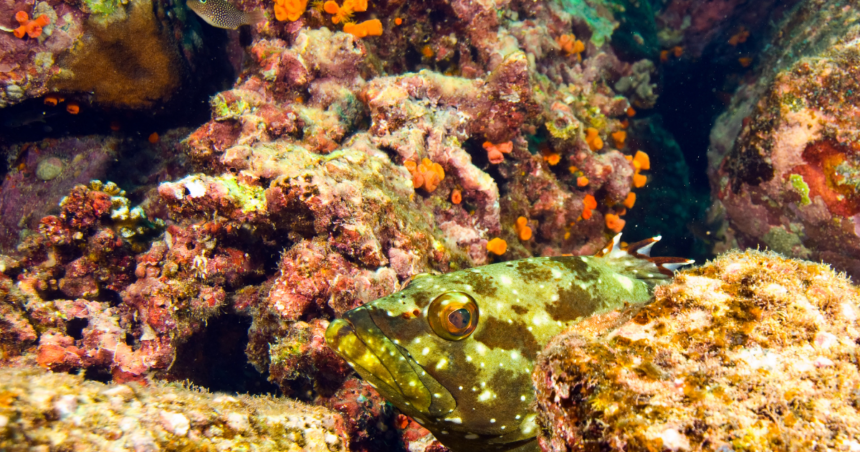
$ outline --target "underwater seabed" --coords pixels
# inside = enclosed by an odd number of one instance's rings
[[[0,450],[288,450],[445,452],[511,450],[860,450],[857,354],[860,262],[860,175],[857,1],[541,0],[215,1],[193,5],[171,0],[85,0],[81,2],[20,1],[0,5]],[[688,257],[697,264],[674,270]]]

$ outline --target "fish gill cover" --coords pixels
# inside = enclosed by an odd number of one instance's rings
[[[0,449],[61,448],[219,448],[443,451],[444,446],[412,417],[388,402],[326,345],[326,329],[348,312],[456,272],[512,263],[527,280],[540,277],[519,259],[594,256],[619,231],[634,241],[662,234],[664,248],[653,253],[704,259],[731,249],[768,248],[792,258],[822,261],[855,278],[859,274],[856,128],[857,2],[808,0],[755,2],[488,0],[362,1],[236,0],[229,5],[245,14],[262,11],[267,19],[230,32],[209,25],[182,2],[163,0],[0,3],[0,169],[0,364],[11,369],[0,390]],[[531,347],[540,373],[556,364],[578,366],[611,341],[618,376],[585,366],[587,374],[550,375],[529,392],[492,388],[497,402],[519,408],[522,396],[538,401],[529,411],[538,439],[522,446],[534,449],[684,450],[777,448],[802,451],[810,440],[836,450],[858,448],[851,395],[822,387],[855,351],[855,289],[821,265],[731,253],[709,267],[689,271],[644,311],[619,310],[588,318],[554,341],[580,347]],[[680,329],[671,341],[650,330],[637,341],[619,337],[659,319],[689,318],[678,300],[731,313],[711,326],[717,344]],[[737,399],[768,396],[754,387],[800,381],[784,404],[744,405],[735,433],[713,423]],[[737,363],[715,360],[708,350],[767,364],[746,376],[749,386],[726,380],[719,390],[706,385]],[[489,314],[500,334],[485,337],[489,354],[529,337]],[[435,318],[465,328],[477,317],[464,305]],[[773,366],[799,349],[811,365],[801,369]],[[701,289],[739,272],[750,278],[715,287],[708,299]],[[162,385],[182,382],[228,396],[210,396]],[[805,315],[782,323],[783,306],[807,306]],[[528,331],[538,314],[509,309],[526,321],[513,327]],[[577,313],[581,305],[561,303],[546,313]],[[825,287],[839,294],[805,293],[808,307],[794,292]],[[685,424],[691,413],[715,413],[704,423]],[[854,373],[838,372],[846,389],[858,386]],[[160,400],[152,411],[134,408],[148,400]],[[672,356],[712,363],[702,369]],[[826,418],[825,400],[843,417]],[[758,328],[788,342],[763,340]],[[646,415],[648,427],[626,421]],[[36,418],[46,430],[32,435]]]

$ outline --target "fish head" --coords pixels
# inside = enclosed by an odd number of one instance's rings
[[[229,26],[225,27],[221,22],[224,17],[224,8],[219,6],[224,4],[223,0],[186,0],[186,5],[207,23],[213,26],[221,28],[230,28]]]
[[[327,344],[389,401],[432,432],[444,444],[452,450],[508,450],[533,440],[536,433],[534,415],[529,407],[533,400],[531,377],[534,361],[540,346],[527,325],[504,316],[504,312],[513,312],[508,304],[510,292],[497,284],[500,277],[489,266],[445,275],[421,277],[399,292],[352,310],[331,323],[326,333]]]

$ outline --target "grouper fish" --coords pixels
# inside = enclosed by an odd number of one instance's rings
[[[654,286],[670,278],[675,268],[694,262],[686,259],[650,257],[650,250],[659,236],[620,248],[620,234],[595,256],[541,257],[499,263],[440,275],[417,277],[401,291],[354,309],[332,322],[326,332],[327,344],[396,407],[432,432],[437,439],[454,452],[481,451],[535,451],[537,427],[530,406],[535,398],[531,377],[537,354],[553,337],[586,317],[631,305],[649,303]]]

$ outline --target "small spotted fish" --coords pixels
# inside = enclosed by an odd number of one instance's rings
[[[186,5],[205,21],[211,25],[216,27],[228,29],[236,29],[243,25],[251,25],[265,20],[265,15],[261,10],[257,10],[250,12],[244,12],[239,10],[226,0],[187,0]]]
[[[554,336],[585,318],[629,305],[645,304],[651,301],[654,286],[669,279],[676,268],[694,262],[686,259],[650,256],[650,249],[660,236],[620,248],[620,234],[596,256],[540,257],[494,264],[436,276],[418,276],[401,291],[352,310],[332,322],[326,332],[326,343],[389,401],[432,432],[438,440],[454,452],[479,451],[537,451],[535,414],[528,409],[534,398],[531,376],[537,355]]]

